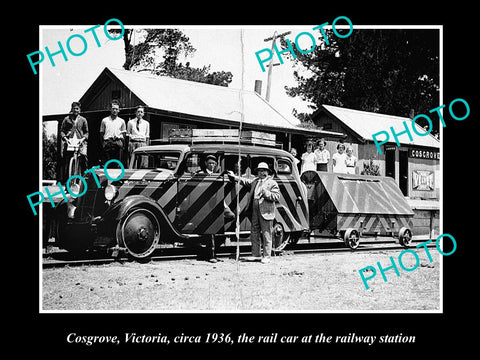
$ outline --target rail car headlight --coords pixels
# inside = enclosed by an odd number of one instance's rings
[[[117,192],[117,191],[116,187],[110,184],[106,186],[104,195],[106,200],[109,201],[111,201],[115,196]]]

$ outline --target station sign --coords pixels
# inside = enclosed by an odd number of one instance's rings
[[[440,160],[440,151],[435,150],[417,149],[413,148],[409,148],[408,151],[408,155],[410,158],[427,159],[436,160]]]

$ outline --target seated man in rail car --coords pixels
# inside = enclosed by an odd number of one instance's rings
[[[205,160],[203,173],[210,175],[215,173],[219,173],[219,170],[217,164],[218,164],[217,161],[216,157],[213,155],[207,155],[206,159]]]
[[[220,174],[220,168],[216,165],[218,165],[217,159],[214,155],[210,154],[206,156],[202,170],[197,173],[200,174],[207,174],[205,175]],[[211,248],[207,250],[209,250],[209,254],[207,254],[210,262],[214,263],[218,261],[216,257],[215,241],[212,236]],[[223,201],[224,211],[224,217],[226,221],[234,220],[235,215],[232,211],[228,206],[225,201]],[[223,187],[222,190],[223,192]]]
[[[201,174],[208,174],[206,175],[219,174],[220,172],[220,168],[216,165],[218,164],[217,159],[214,155],[211,154],[206,156],[204,164],[204,168],[198,173]],[[231,220],[235,218],[235,215],[224,201],[224,216],[226,220]]]

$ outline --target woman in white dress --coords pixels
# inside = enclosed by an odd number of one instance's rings
[[[337,152],[332,156],[333,170],[334,173],[347,173],[346,158],[347,156],[345,152],[345,146],[342,142],[337,145]]]
[[[317,145],[318,147],[314,152],[316,156],[316,166],[317,166],[316,170],[319,171],[328,171],[328,163],[330,159],[330,155],[329,151],[325,148],[326,144],[325,140],[323,138],[318,141]]]
[[[353,148],[350,146],[348,146],[346,150],[346,167],[347,173],[351,174],[355,174],[356,173],[356,169],[357,159],[353,154]]]
[[[316,159],[315,155],[313,151],[313,143],[309,142],[308,142],[306,146],[306,152],[302,154],[301,161],[302,159],[301,172],[302,173],[306,171],[316,171]]]

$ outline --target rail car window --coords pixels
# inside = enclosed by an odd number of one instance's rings
[[[253,172],[257,167],[260,162],[266,162],[268,165],[270,169],[275,171],[275,167],[274,165],[275,161],[274,158],[270,157],[262,156],[255,156],[250,158],[250,167],[252,171]]]
[[[174,171],[177,167],[180,154],[179,152],[164,152],[160,153],[156,153],[146,154],[141,153],[135,154],[133,161],[132,169],[166,169]]]
[[[226,154],[224,158],[225,159],[224,164],[224,170],[229,171],[233,171],[237,176],[238,174],[238,154]],[[240,165],[241,171],[241,175],[245,175],[246,174],[249,167],[248,160],[247,156],[241,156]]]
[[[195,173],[201,170],[201,165],[200,154],[196,153],[191,153],[193,154],[189,154],[186,160],[186,164],[185,171],[187,173]]]
[[[287,159],[279,159],[277,160],[278,168],[278,174],[292,174],[292,166],[291,162]]]
[[[186,160],[185,173],[189,173],[194,174],[205,170],[205,165],[206,159],[208,155],[214,155],[217,160],[217,166],[214,170],[214,173],[218,173],[221,172],[220,167],[221,158],[218,154],[212,153],[213,154],[207,153],[192,153],[187,156]]]

